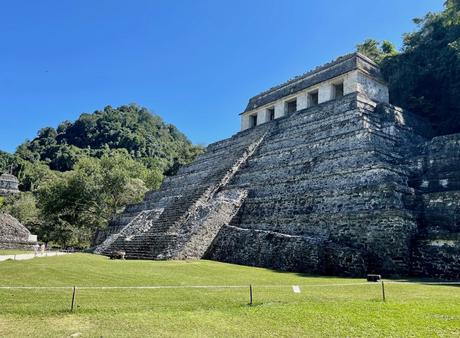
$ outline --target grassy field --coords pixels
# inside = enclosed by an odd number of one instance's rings
[[[415,283],[407,284],[385,284],[387,302],[382,302],[381,285],[373,283],[362,284],[365,280],[327,277],[318,277],[205,261],[187,262],[111,261],[103,257],[86,254],[64,256],[24,261],[8,261],[0,263],[0,286],[51,286],[63,288],[45,289],[0,289],[0,337],[134,337],[150,337],[155,336],[184,337],[280,337],[383,336],[460,337],[460,286],[432,286]],[[103,289],[89,287],[106,286],[218,286],[206,288],[169,288],[151,289],[113,288]],[[70,286],[77,286],[75,313],[69,311],[72,292]],[[253,285],[254,304],[249,307],[249,284]],[[302,291],[299,295],[292,291],[292,285],[299,285]],[[229,285],[242,287],[225,288]],[[356,284],[338,286],[333,284]]]

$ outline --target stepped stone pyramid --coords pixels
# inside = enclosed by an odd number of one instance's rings
[[[124,250],[128,259],[193,259],[202,258],[285,270],[344,275],[360,275],[370,272],[398,275],[417,275],[460,279],[460,222],[458,217],[460,208],[460,134],[433,138],[428,124],[407,111],[389,104],[388,90],[375,63],[359,53],[352,53],[251,98],[247,107],[241,115],[241,131],[230,138],[210,145],[193,163],[180,169],[176,176],[166,178],[159,190],[147,193],[142,203],[128,206],[122,214],[115,216],[107,229],[95,236],[96,253],[106,254],[118,250]]]

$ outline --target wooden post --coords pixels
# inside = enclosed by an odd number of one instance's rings
[[[253,301],[253,293],[252,286],[250,283],[250,300],[249,305],[251,305],[252,307]]]
[[[74,308],[75,300],[76,292],[76,288],[74,285],[72,295],[71,309],[71,312],[73,312]]]
[[[385,293],[384,281],[382,279],[381,283],[382,289],[382,294],[383,302],[387,301],[386,300]]]

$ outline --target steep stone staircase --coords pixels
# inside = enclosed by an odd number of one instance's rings
[[[222,226],[229,223],[240,207],[246,197],[246,191],[242,189],[234,189],[223,192],[220,191],[231,179],[239,169],[257,149],[271,127],[262,125],[249,132],[238,133],[229,139],[210,145],[205,153],[200,156],[194,163],[179,170],[178,174],[165,180],[159,191],[147,194],[143,202],[136,205],[129,206],[123,214],[117,217],[111,225],[103,242],[94,251],[98,253],[105,254],[118,250],[125,250],[127,258],[167,259],[174,258],[197,258],[203,255]]]
[[[138,213],[126,226],[122,228],[119,232],[110,234],[93,252],[100,254],[105,253],[112,251],[111,246],[121,237],[128,241],[134,236],[147,232],[152,226],[154,221],[157,220],[163,211],[162,207],[156,209],[148,210],[144,210]]]

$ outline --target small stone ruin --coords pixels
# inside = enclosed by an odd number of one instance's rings
[[[15,218],[11,215],[0,212],[0,249],[32,249],[34,244],[37,242],[37,236],[30,233],[30,231]],[[5,174],[0,175],[0,196],[6,196],[19,193],[19,188],[18,190],[19,183],[18,179],[13,175],[4,173]]]
[[[0,196],[6,196],[12,194],[19,193],[19,188],[18,190],[19,183],[18,179],[13,175],[4,173],[4,174],[0,175]]]
[[[31,234],[29,230],[25,227],[15,218],[8,214],[0,213],[0,249],[32,249],[34,244],[37,242],[37,236]]]

